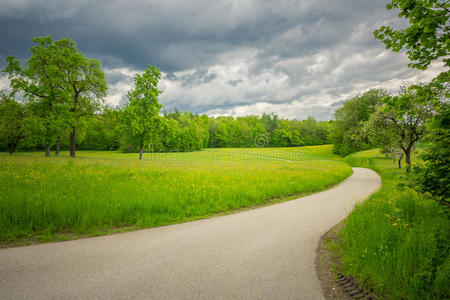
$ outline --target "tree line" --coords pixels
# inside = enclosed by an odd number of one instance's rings
[[[100,64],[97,60],[86,58],[77,48],[75,42],[67,38],[54,41],[50,36],[33,38],[34,46],[30,48],[31,56],[23,65],[13,56],[7,57],[7,65],[3,72],[7,74],[10,81],[10,90],[0,91],[0,150],[7,150],[12,155],[17,149],[26,150],[45,149],[45,156],[50,156],[52,148],[57,156],[61,149],[70,149],[70,156],[75,157],[76,148],[86,150],[121,150],[125,152],[139,152],[140,159],[144,150],[159,151],[194,151],[209,147],[283,147],[326,144],[330,142],[330,134],[333,121],[316,121],[312,116],[302,121],[281,119],[275,114],[251,115],[243,117],[213,117],[175,110],[171,112],[164,111],[158,99],[161,92],[157,86],[161,76],[159,69],[151,65],[142,73],[134,75],[134,86],[128,93],[128,103],[123,107],[112,107],[104,104],[107,88],[107,84]]]

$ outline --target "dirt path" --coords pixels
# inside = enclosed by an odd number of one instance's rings
[[[316,248],[322,235],[346,216],[356,202],[365,198],[380,187],[381,179],[376,173],[368,169],[354,168],[354,174],[344,182],[333,188],[310,196],[266,207],[198,221],[102,237],[0,250],[0,299],[50,299],[81,298],[122,299],[126,298],[143,299],[323,299],[321,288],[315,269]]]

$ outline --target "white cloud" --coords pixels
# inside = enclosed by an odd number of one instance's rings
[[[8,78],[7,75],[2,75],[4,76],[0,76],[0,89],[9,89],[9,85],[10,83]]]
[[[138,73],[139,71],[126,68],[115,68],[113,69],[106,69],[104,70],[108,83],[108,93],[106,99],[107,103],[111,105],[116,106],[125,104],[127,92],[133,87],[133,78],[134,74]]]

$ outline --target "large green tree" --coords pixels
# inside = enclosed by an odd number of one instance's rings
[[[387,92],[383,90],[375,89],[374,90],[370,90],[359,96],[353,98],[345,102],[344,105],[335,112],[335,119],[332,137],[334,148],[334,152],[342,156],[355,152],[368,149],[372,146],[371,142],[364,129],[365,124],[369,119],[371,115],[381,103],[381,98],[388,96]]]
[[[432,117],[434,113],[434,108],[427,97],[424,98],[422,94],[418,94],[416,90],[410,87],[403,87],[400,94],[396,96],[388,96],[383,98],[381,103],[376,112],[372,114],[368,122],[366,122],[364,128],[369,131],[368,137],[371,138],[374,146],[380,146],[394,158],[399,158],[399,168],[401,159],[404,155],[408,173],[411,169],[411,154],[418,142],[426,135],[427,131],[426,123],[428,119]]]
[[[50,156],[50,147],[63,135],[70,129],[70,156],[75,157],[75,139],[76,127],[84,117],[92,116],[102,103],[102,99],[106,94],[107,86],[99,61],[87,58],[79,52],[74,41],[67,38],[54,41],[49,35],[44,37],[36,37],[31,40],[36,44],[30,50],[32,54],[23,68],[18,60],[11,56],[7,57],[7,67],[2,71],[8,74],[12,90],[23,94],[25,99],[33,103],[33,115],[38,125],[44,132],[39,134],[46,149],[46,155]]]
[[[142,160],[144,146],[153,142],[161,129],[161,118],[159,115],[162,105],[158,102],[158,98],[161,92],[158,87],[158,83],[161,77],[159,69],[148,64],[148,68],[141,74],[135,74],[134,79],[135,87],[128,92],[128,97],[129,101],[124,110],[123,117],[124,131],[128,136],[133,144],[139,147],[139,160]]]
[[[397,161],[399,169],[401,166],[401,162],[404,156],[404,152],[400,147],[398,142],[398,138],[394,126],[387,126],[387,114],[380,107],[372,114],[369,120],[365,122],[363,130],[372,142],[373,146],[380,147],[386,158],[392,158],[394,163]]]
[[[414,88],[403,87],[401,93],[397,96],[386,97],[382,99],[383,103],[380,109],[378,131],[388,130],[393,133],[394,141],[403,152],[405,156],[405,161],[407,165],[406,171],[409,172],[411,169],[411,153],[414,149],[415,145],[426,135],[427,131],[426,123],[434,114],[434,108],[429,98],[422,94],[418,94]]]
[[[39,136],[39,142],[45,146],[46,150],[46,156],[50,156],[50,147],[54,143],[56,138],[64,129],[64,125],[68,122],[67,117],[68,103],[69,95],[63,91],[65,86],[62,80],[62,58],[65,45],[65,41],[52,41],[50,37],[36,37],[31,40],[36,44],[30,48],[31,56],[26,62],[24,67],[21,66],[20,61],[11,56],[7,57],[7,67],[2,71],[8,74],[12,91],[23,95],[23,98],[34,103],[30,107],[31,112],[37,125],[35,129],[41,129],[35,133]]]
[[[434,198],[449,204],[450,200],[450,127],[450,105],[447,103],[440,114],[436,117],[430,125],[431,133],[426,139],[425,150],[420,156],[424,163],[416,165],[413,169],[413,180],[417,189],[423,192],[428,193]]]
[[[65,96],[69,98],[70,114],[69,123],[71,128],[70,137],[70,156],[75,158],[76,138],[76,129],[79,124],[86,121],[85,119],[93,117],[95,112],[99,110],[103,103],[103,99],[106,95],[107,89],[107,85],[103,71],[100,62],[94,59],[87,58],[81,53],[78,50],[75,42],[69,39],[63,39],[59,41],[64,45],[60,68],[62,73],[62,86]]]

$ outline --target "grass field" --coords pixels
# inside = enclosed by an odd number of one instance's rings
[[[372,288],[384,299],[450,299],[450,259],[449,255],[450,237],[450,225],[448,208],[424,197],[408,188],[399,189],[398,184],[405,181],[405,169],[400,170],[393,164],[392,160],[385,159],[376,149],[352,154],[344,159],[352,166],[359,166],[371,168],[381,175],[383,182],[382,188],[366,201],[359,205],[355,209],[346,220],[344,229],[340,232],[341,238],[333,246],[342,258],[342,269],[345,273],[356,277],[365,287]]]
[[[105,152],[79,151],[75,160],[63,152],[60,157],[45,158],[42,153],[18,153],[11,157],[5,153],[0,153],[0,239],[3,244],[19,240],[26,241],[37,240],[41,241],[72,238],[82,235],[92,235],[103,234],[118,230],[142,228],[186,221],[236,209],[280,201],[324,189],[343,180],[352,173],[351,168],[331,152],[331,145],[282,149],[211,149],[199,152],[181,153],[146,153],[143,161],[137,161],[137,154],[125,154],[117,152]]]

